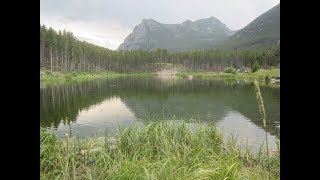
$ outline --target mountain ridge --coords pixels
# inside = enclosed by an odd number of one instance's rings
[[[224,40],[234,34],[234,31],[231,31],[226,25],[216,18],[211,16],[212,17],[197,20],[195,21],[187,20],[179,24],[166,24],[158,22],[152,19],[143,19],[140,24],[136,25],[131,33],[126,38],[123,43],[119,46],[118,50],[155,50],[159,48],[162,48],[175,51],[184,50],[194,49],[195,47],[199,47],[199,49]]]
[[[183,51],[205,49],[235,49],[262,48],[276,46],[280,46],[280,2],[279,4],[260,15],[247,25],[244,28],[232,31],[220,20],[212,16],[208,18],[199,19],[194,21],[186,20],[179,24],[166,24],[158,22],[153,19],[143,19],[140,24],[136,25],[131,33],[127,36],[122,44],[121,43],[117,50],[145,50],[150,51],[158,49],[166,49],[170,51]]]

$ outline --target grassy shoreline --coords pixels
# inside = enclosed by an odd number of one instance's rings
[[[271,179],[280,179],[280,149],[270,159],[270,169],[268,169],[266,154],[262,151],[256,155],[250,152],[242,153],[233,140],[224,143],[222,135],[215,127],[206,126],[201,124],[196,128],[192,128],[184,122],[180,123],[173,122],[152,122],[142,127],[136,126],[120,130],[114,141],[115,144],[109,142],[107,134],[102,138],[77,139],[76,137],[68,137],[64,140],[59,139],[51,132],[45,129],[40,128],[40,175],[41,179],[50,179],[54,178],[63,179],[207,179],[267,179],[268,174]]]
[[[254,73],[246,73],[242,74],[238,73],[234,74],[230,73],[216,72],[202,72],[186,71],[182,71],[177,74],[178,76],[183,77],[188,77],[188,75],[190,75],[194,77],[192,78],[211,79],[228,79],[243,80],[247,80],[251,81],[255,79],[255,78],[259,81],[264,81],[266,76],[267,76],[270,78],[274,76],[279,76],[280,74],[280,69],[276,68],[278,69],[261,69]]]
[[[68,72],[64,73],[60,72],[52,72],[52,73],[48,71],[44,72],[45,71],[41,71],[40,74],[40,82],[46,84],[60,84],[72,82],[78,82],[91,80],[100,79],[104,79],[121,77],[132,76],[152,76],[152,73],[130,73],[132,74],[127,73],[123,73],[107,72],[103,71],[99,72]]]
[[[104,72],[105,71],[97,72],[69,72],[65,73],[59,72],[48,72],[40,71],[40,82],[44,84],[61,84],[73,82],[78,82],[99,79],[105,79],[121,77],[146,77],[157,76],[157,73],[148,72],[142,73],[126,73]],[[280,76],[280,69],[272,69],[264,70],[266,69],[261,69],[254,73],[239,74],[239,73],[234,74],[230,73],[214,72],[205,72],[185,71],[181,70],[176,73],[176,76],[182,78],[186,78],[190,75],[197,79],[210,79],[233,80],[243,80],[254,81],[255,78],[260,82],[265,82],[267,76],[270,80],[274,76]],[[269,83],[269,85],[274,86],[280,86],[280,84],[273,84]]]

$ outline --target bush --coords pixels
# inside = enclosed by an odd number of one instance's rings
[[[265,82],[267,85],[270,81],[269,75],[265,76]]]
[[[247,70],[246,67],[242,66],[240,69],[241,72],[245,72]]]
[[[225,73],[229,73],[236,74],[237,72],[237,70],[233,67],[226,67],[224,70]]]
[[[46,69],[45,74],[50,75],[52,75],[52,72],[47,70]]]
[[[66,74],[64,77],[66,81],[70,81],[72,78],[73,77],[69,74]]]
[[[198,78],[203,78],[204,76],[204,74],[198,74],[194,76]]]
[[[260,68],[260,66],[258,62],[256,60],[255,62],[252,66],[252,73],[253,73],[259,70]]]
[[[187,74],[183,73],[178,73],[175,75],[180,76],[183,78],[187,78],[189,76]]]
[[[71,72],[71,74],[70,75],[74,77],[78,76],[77,75],[77,73],[75,72]]]

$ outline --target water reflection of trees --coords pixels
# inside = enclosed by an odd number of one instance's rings
[[[200,119],[208,122],[213,120],[222,119],[225,115],[227,109],[233,109],[245,116],[258,126],[262,127],[262,124],[256,99],[253,88],[250,84],[234,81],[226,83],[222,81],[202,80],[179,80],[169,83],[151,78],[118,78],[118,79],[99,81],[94,81],[58,86],[47,87],[41,90],[40,97],[40,118],[42,125],[56,127],[61,123],[67,123],[76,121],[78,114],[81,110],[89,108],[90,106],[101,102],[107,98],[115,96],[120,97],[123,102],[130,108],[137,118],[146,119],[151,117],[158,118],[169,118],[175,116],[176,119]],[[279,89],[274,89],[266,87],[261,87],[261,89],[264,100],[268,120],[268,124],[272,131],[276,131],[274,124],[275,121],[280,122],[280,109],[279,102],[280,96]]]
[[[171,90],[161,92],[167,96],[163,96],[161,99],[155,100],[156,95],[151,96],[144,96],[141,98],[133,96],[122,99],[127,106],[135,113],[135,116],[141,119],[146,119],[150,116],[160,118],[164,117],[165,118],[175,117],[177,119],[192,119],[210,122],[214,121],[221,120],[229,110],[236,110],[260,127],[263,128],[256,98],[252,85],[239,82],[226,85],[223,81],[217,81],[196,80],[192,81],[187,81],[182,84],[172,87]],[[261,88],[266,108],[269,128],[266,130],[274,134],[276,131],[274,122],[280,122],[279,89],[273,89],[266,87]]]

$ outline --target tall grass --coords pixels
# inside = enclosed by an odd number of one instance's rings
[[[196,127],[192,127],[185,122],[169,121],[170,122],[159,121],[145,124],[145,126],[135,126],[127,128],[120,128],[118,134],[113,141],[105,132],[105,137],[81,139],[68,136],[64,141],[59,139],[51,132],[45,129],[40,130],[41,135],[40,142],[40,175],[41,179],[266,179],[270,171],[270,179],[279,179],[279,156],[275,156],[271,157],[271,169],[266,166],[266,158],[264,154],[255,155],[248,150],[244,155],[236,145],[236,140],[230,140],[224,143],[222,135],[215,127],[201,124]]]
[[[266,121],[266,117],[264,105],[263,100],[259,86],[258,81],[255,79],[254,83],[256,95],[258,103],[259,109],[262,119],[264,128],[267,128]],[[267,150],[268,162],[268,167],[270,170],[270,160],[269,160],[270,158],[269,153],[268,142],[267,131],[265,131],[266,146]]]

